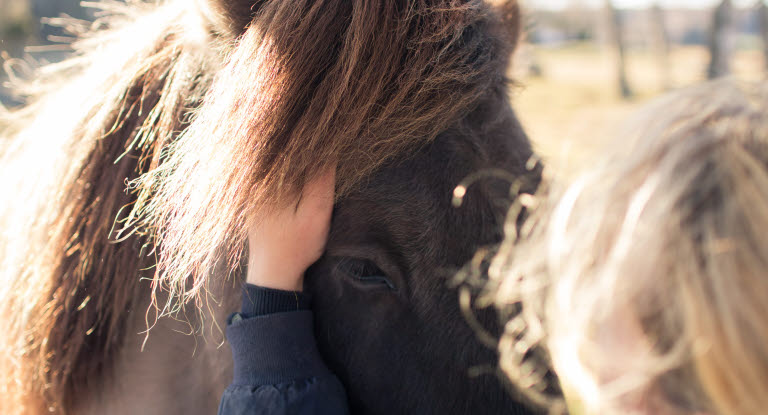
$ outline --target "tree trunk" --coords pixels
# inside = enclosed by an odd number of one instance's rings
[[[764,64],[765,67],[768,68],[768,6],[766,6],[765,0],[758,0],[756,6],[756,11],[758,14],[758,19],[760,26],[760,30],[763,48]]]
[[[623,21],[619,13],[613,6],[611,0],[605,0],[605,12],[609,37],[614,49],[616,58],[616,67],[619,91],[622,97],[626,99],[632,96],[632,91],[629,85],[626,73],[625,52],[625,48],[623,32]]]
[[[713,79],[728,75],[730,71],[729,66],[729,51],[728,32],[731,24],[732,14],[732,5],[731,0],[722,0],[715,10],[713,16],[710,34],[709,48],[710,52],[710,61],[707,74],[709,79]]]
[[[653,34],[652,40],[657,57],[658,67],[659,65],[660,83],[661,89],[666,91],[670,89],[672,85],[670,67],[670,46],[669,35],[665,23],[665,19],[664,12],[657,1],[651,8],[650,13],[651,25]]]

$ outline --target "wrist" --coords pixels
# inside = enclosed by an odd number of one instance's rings
[[[303,291],[303,270],[292,269],[292,267],[269,266],[265,264],[258,266],[259,262],[249,261],[246,277],[246,282],[256,286],[286,291]]]
[[[247,318],[283,312],[306,310],[310,310],[310,298],[309,294],[302,292],[280,290],[257,286],[250,284],[244,284],[243,288],[241,314],[242,318]]]

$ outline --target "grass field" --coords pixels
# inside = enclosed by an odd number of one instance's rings
[[[631,100],[623,100],[619,96],[612,54],[607,50],[590,45],[572,45],[560,48],[539,48],[532,51],[543,71],[540,77],[524,76],[517,69],[515,79],[521,84],[513,90],[513,104],[536,149],[556,172],[568,175],[587,164],[595,152],[612,139],[612,132],[624,120],[645,103],[664,92],[659,62],[651,52],[631,51],[626,59],[629,82],[635,94]],[[695,84],[704,80],[709,56],[704,47],[679,47],[670,52],[669,78],[672,89]],[[731,65],[733,75],[741,79],[759,79],[763,77],[763,57],[757,49],[735,52]]]

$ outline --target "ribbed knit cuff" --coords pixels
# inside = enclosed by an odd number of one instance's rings
[[[317,349],[313,331],[312,312],[307,310],[276,313],[244,319],[233,319],[228,326],[226,335],[232,349],[234,364],[234,378],[233,385],[249,385],[253,386],[283,383],[297,380],[330,375],[329,371],[322,360]]]
[[[247,318],[275,313],[304,310],[310,310],[310,296],[305,293],[297,291],[286,291],[257,286],[250,284],[245,284],[243,289],[241,314],[243,318]]]

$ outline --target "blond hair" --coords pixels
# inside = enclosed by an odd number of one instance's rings
[[[491,267],[496,304],[503,310],[523,310],[511,316],[501,343],[501,365],[512,379],[528,388],[532,400],[549,405],[553,412],[564,411],[564,404],[529,386],[541,384],[543,368],[554,366],[567,393],[574,392],[589,413],[628,413],[635,409],[657,413],[664,407],[732,415],[760,413],[768,404],[764,391],[768,388],[768,261],[768,85],[722,81],[676,93],[653,104],[629,127],[613,156],[575,181],[567,190],[545,198],[520,235],[511,234]]]

